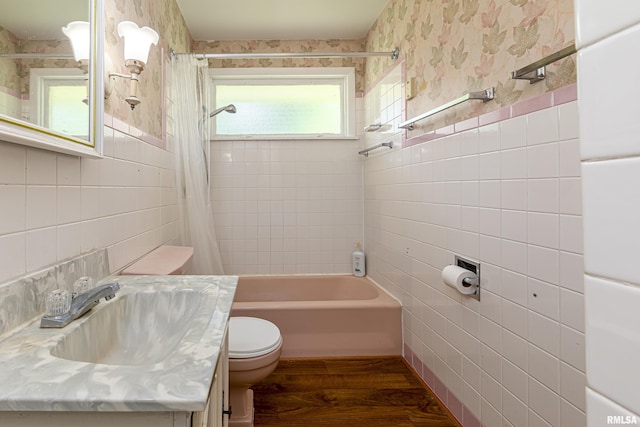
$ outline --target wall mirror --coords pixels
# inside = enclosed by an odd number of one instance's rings
[[[102,157],[104,86],[104,56],[103,52],[104,26],[104,11],[103,0],[67,0],[63,1],[41,0],[0,0],[0,140],[86,157]],[[72,47],[68,30],[62,30],[73,22],[84,22],[80,46],[86,53],[80,56],[89,58],[81,63],[74,57],[74,47],[78,55],[78,44]]]

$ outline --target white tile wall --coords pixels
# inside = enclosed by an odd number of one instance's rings
[[[605,397],[588,388],[586,393],[587,407],[587,427],[599,427],[605,425],[632,425],[640,423],[640,415],[629,410],[613,402]]]
[[[369,259],[369,275],[403,301],[420,301],[420,305],[404,304],[405,333],[410,348],[453,394],[486,425],[543,426],[584,425],[584,400],[578,391],[584,389],[585,375],[582,294],[582,237],[581,208],[580,183],[577,101],[444,138],[373,156],[365,161],[365,235]],[[439,271],[453,261],[454,253],[481,260],[485,289],[480,303],[456,293],[442,284]],[[563,420],[581,421],[577,424],[563,424]],[[452,340],[451,330],[462,337]]]
[[[583,159],[592,159],[636,155],[640,155],[640,150],[634,139],[627,137],[640,132],[640,124],[636,116],[636,105],[634,101],[640,94],[640,83],[631,75],[619,71],[640,67],[640,58],[627,52],[636,48],[640,35],[640,25],[636,25],[581,50],[578,55],[580,72],[579,98],[581,102],[581,110],[583,134],[581,151]],[[636,3],[632,3],[637,10],[636,19],[640,19],[640,6]],[[601,123],[602,117],[608,117],[606,126]],[[632,16],[620,14],[626,19]],[[608,79],[602,76],[613,76]],[[602,84],[606,79],[607,85]],[[612,5],[607,4],[607,9]]]
[[[638,249],[637,216],[632,213],[638,210],[636,184],[640,152],[637,147],[638,122],[636,104],[630,101],[640,93],[640,84],[620,72],[623,68],[638,66],[636,56],[628,54],[627,49],[634,49],[640,42],[640,9],[635,2],[616,1],[605,3],[589,0],[576,0],[578,39],[578,81],[580,105],[580,122],[583,181],[585,287],[585,308],[587,403],[588,426],[631,423],[625,416],[634,417],[633,423],[640,423],[640,399],[637,392],[631,390],[640,378],[640,367],[633,362],[640,346],[640,336],[635,327],[640,321],[638,306],[640,302],[640,277],[635,268]],[[577,368],[582,362],[568,347],[565,352],[568,363]],[[578,328],[584,326],[578,317],[567,317],[566,324]],[[576,295],[567,290],[565,303],[578,305]],[[575,290],[574,278],[567,281],[570,289]]]
[[[363,243],[362,228],[362,159],[357,154],[360,142],[356,140],[333,141],[216,141],[211,143],[212,197],[216,231],[226,274],[330,274],[351,272],[351,255],[357,242]]]
[[[627,0],[613,0],[609,2],[604,2],[597,0],[575,0],[576,24],[576,47],[582,48],[597,41],[619,32],[624,29],[639,22],[640,20],[640,6],[635,2],[631,2]]]
[[[364,97],[362,114],[363,120],[363,126],[359,126],[359,129],[372,124],[381,124],[382,128],[375,132],[364,132],[363,145],[367,147],[375,145],[379,143],[392,141],[395,148],[402,148],[402,133],[398,131],[398,124],[405,120],[404,88],[402,73],[403,68],[402,63],[398,63],[385,74],[381,79]],[[371,152],[370,156],[378,155],[388,149],[382,149]],[[422,153],[413,153],[418,157]]]
[[[588,296],[586,303],[587,320],[586,325],[589,338],[587,342],[587,371],[589,375],[589,387],[631,410],[640,407],[640,398],[636,392],[637,378],[634,374],[638,371],[633,355],[640,351],[640,333],[637,327],[637,308],[640,301],[640,292],[639,288],[592,277],[586,275],[585,284],[585,291]]]
[[[109,128],[105,128],[105,152],[117,153],[99,160],[84,159],[26,147],[0,141],[0,204],[4,207],[0,224],[0,282],[9,279],[97,248],[108,247],[112,272],[117,270],[157,246],[176,238],[177,211],[175,207],[174,181],[171,154],[167,151],[150,145]],[[117,140],[126,144],[127,150],[113,150]]]
[[[640,176],[640,156],[622,159],[592,162],[583,164],[585,192],[584,196],[585,218],[585,244],[590,250],[585,253],[585,268],[587,273],[640,284],[640,274],[636,268],[636,255],[640,249],[639,236],[629,231],[635,228],[637,203],[637,190],[631,183],[636,182]]]

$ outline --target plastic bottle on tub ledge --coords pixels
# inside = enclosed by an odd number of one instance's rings
[[[359,277],[364,277],[366,273],[365,258],[365,253],[361,250],[360,241],[356,245],[356,250],[353,252],[352,257],[353,275]]]

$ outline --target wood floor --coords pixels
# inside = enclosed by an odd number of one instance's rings
[[[385,358],[281,360],[276,370],[264,381],[254,387],[255,427],[304,427],[309,426],[406,427],[421,426],[454,427],[459,425],[451,419],[434,398],[403,362],[400,357]]]

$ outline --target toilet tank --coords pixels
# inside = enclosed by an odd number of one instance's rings
[[[193,247],[163,245],[155,249],[124,269],[120,274],[123,275],[180,275],[189,274],[190,264],[193,254]]]

